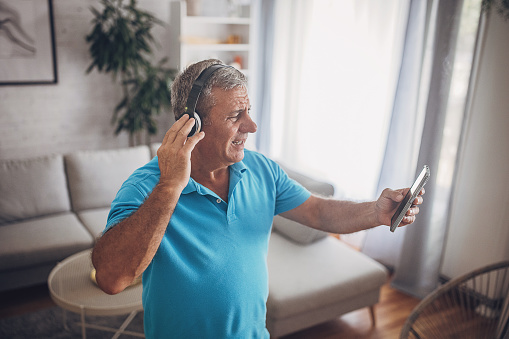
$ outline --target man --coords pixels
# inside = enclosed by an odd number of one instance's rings
[[[386,189],[377,201],[362,203],[332,200],[314,196],[287,176],[277,164],[258,153],[243,149],[248,136],[258,128],[249,115],[250,107],[246,78],[234,68],[214,65],[223,63],[218,60],[207,60],[191,65],[177,77],[172,85],[172,104],[177,121],[167,132],[155,158],[132,175],[122,186],[113,202],[105,232],[95,246],[92,257],[98,284],[106,293],[119,293],[143,272],[143,295],[145,334],[149,338],[269,338],[265,323],[265,304],[268,293],[267,282],[266,254],[273,216],[278,214],[314,228],[336,233],[349,233],[381,225],[389,225],[391,217],[406,191]],[[201,131],[189,137],[197,120],[188,116],[190,91],[193,85],[199,82],[205,70],[211,71],[195,101],[202,125]],[[403,220],[404,225],[412,223],[419,210],[415,205]],[[413,203],[422,204],[420,195]]]

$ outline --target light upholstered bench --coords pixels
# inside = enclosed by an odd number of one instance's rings
[[[267,303],[267,327],[272,337],[279,337],[336,318],[341,315],[365,307],[370,307],[372,320],[374,326],[374,306],[378,301],[381,286],[388,281],[388,272],[384,266],[347,245],[338,239],[320,231],[314,230],[284,218],[277,216],[274,218],[273,231],[269,244],[268,262],[269,276],[269,295]],[[332,195],[334,189],[331,185],[313,180],[285,168],[289,175],[313,192],[326,196]]]

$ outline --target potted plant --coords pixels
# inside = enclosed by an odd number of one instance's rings
[[[123,0],[100,0],[104,8],[100,11],[92,7],[91,10],[94,15],[92,30],[86,37],[92,62],[86,71],[88,75],[95,67],[100,72],[111,73],[115,82],[120,75],[120,81],[123,91],[123,98],[116,107],[112,119],[112,124],[116,124],[115,134],[125,131],[129,133],[129,141],[130,147],[141,143],[141,135],[144,130],[146,138],[145,143],[149,143],[149,137],[157,132],[157,126],[154,116],[171,107],[169,82],[174,78],[176,71],[165,67],[166,57],[154,65],[152,61],[153,57],[152,45],[156,43],[150,31],[156,25],[162,25],[162,22],[149,13],[137,8],[136,0],[129,0],[126,5]]]
[[[494,5],[496,12],[504,18],[504,20],[508,21],[509,19],[509,0],[482,0],[481,5],[482,10],[486,12],[489,12]]]

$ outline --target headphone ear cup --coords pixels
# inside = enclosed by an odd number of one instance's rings
[[[188,136],[189,137],[191,137],[200,132],[202,124],[201,119],[198,113],[197,112],[193,112],[192,116],[195,120],[195,123],[191,131]]]

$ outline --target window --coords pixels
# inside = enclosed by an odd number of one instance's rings
[[[310,175],[329,181],[334,184],[339,197],[362,200],[374,198],[384,152],[396,82],[401,60],[401,53],[408,12],[408,1],[402,0],[379,1],[375,0],[351,0],[347,1],[319,0],[278,1],[276,5],[274,52],[272,109],[271,120],[271,156]]]

